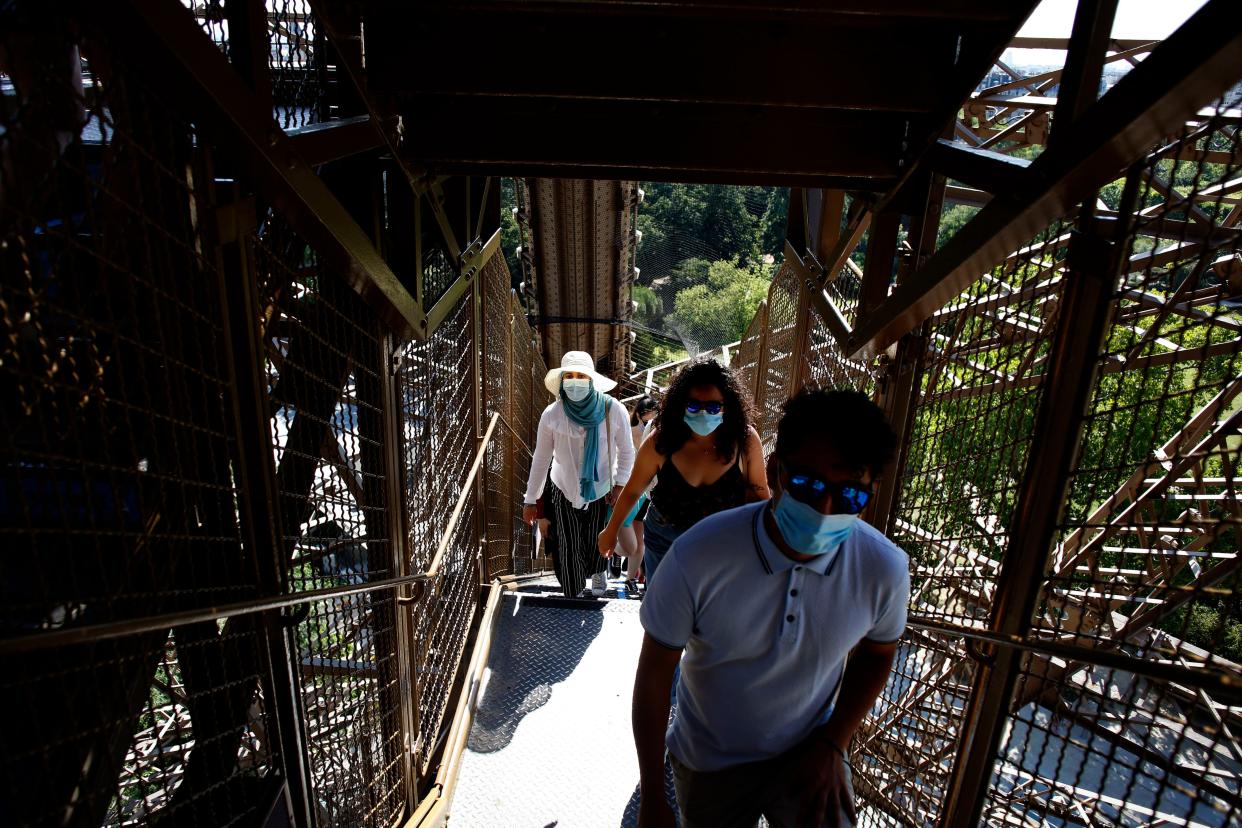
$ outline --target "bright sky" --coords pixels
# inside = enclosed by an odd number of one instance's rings
[[[1164,39],[1204,4],[1207,0],[1119,0],[1112,33],[1113,37],[1123,39]],[[1019,32],[1019,36],[1046,37],[1069,37],[1078,0],[1042,0]],[[1006,58],[1032,64],[1061,64],[1065,53],[1044,50],[1007,50]]]

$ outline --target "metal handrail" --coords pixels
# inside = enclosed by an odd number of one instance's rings
[[[489,595],[480,623],[476,639],[447,737],[445,751],[432,786],[405,822],[402,828],[430,828],[445,824],[459,772],[461,760],[472,724],[484,673],[489,660],[490,648],[501,598],[508,586],[497,579],[492,582]]]
[[[493,413],[451,517],[441,536],[436,553],[427,569],[421,573],[345,586],[332,587],[190,610],[162,614],[150,617],[98,623],[66,628],[49,632],[34,633],[0,640],[0,656],[5,656],[165,630],[190,624],[219,620],[241,615],[286,609],[318,601],[405,587],[433,580],[439,575],[447,550],[500,417],[499,413]],[[421,591],[409,596],[398,596],[397,602],[407,604],[419,601],[423,595]]]
[[[438,575],[448,548],[466,502],[472,492],[473,484],[491,441],[499,418],[499,413],[493,413],[467,477],[461,488],[458,499],[442,534],[435,554],[425,573],[424,580],[432,580]],[[409,603],[417,600],[418,596],[398,597],[399,603]]]
[[[1109,650],[1043,641],[986,630],[973,630],[948,624],[924,616],[912,615],[907,618],[907,627],[927,631],[957,636],[976,642],[1015,649],[1123,671],[1149,678],[1201,689],[1231,703],[1242,703],[1242,679],[1206,666],[1199,668],[1139,659]]]

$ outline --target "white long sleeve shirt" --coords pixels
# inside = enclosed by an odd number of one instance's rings
[[[566,415],[562,403],[558,400],[547,407],[541,414],[524,503],[533,504],[542,495],[550,464],[552,482],[558,487],[575,508],[584,508],[587,504],[580,495],[580,471],[582,466],[586,429],[570,421]],[[629,479],[636,456],[630,429],[628,414],[624,406],[609,396],[607,419],[599,424],[598,476],[605,490],[611,465],[613,485],[624,485]],[[609,440],[609,421],[611,436]]]

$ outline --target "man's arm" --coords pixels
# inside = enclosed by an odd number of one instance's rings
[[[791,790],[800,791],[802,799],[798,824],[838,826],[837,815],[843,811],[855,822],[857,816],[851,793],[845,781],[844,766],[850,741],[886,684],[895,657],[897,643],[876,643],[864,639],[854,650],[841,681],[842,690],[828,723],[814,730],[800,747],[804,761],[798,763],[803,778],[794,781]]]
[[[876,643],[864,639],[859,643],[850,657],[841,684],[842,690],[829,722],[818,729],[817,735],[845,754],[856,730],[872,707],[874,702],[885,686],[895,658],[897,643]]]
[[[636,672],[632,708],[632,724],[639,765],[641,801],[639,823],[641,828],[673,824],[673,812],[667,802],[664,783],[665,736],[668,724],[673,676],[682,654],[682,650],[668,647],[658,642],[649,634],[645,634]]]

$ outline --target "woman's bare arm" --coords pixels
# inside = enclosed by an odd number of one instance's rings
[[[612,554],[622,523],[658,472],[663,459],[656,450],[654,439],[646,439],[638,451],[629,479],[613,507],[612,516],[608,524],[599,536],[599,552],[606,557]]]
[[[753,427],[749,427],[746,447],[745,464],[748,482],[747,501],[752,502],[770,499],[771,493],[768,484],[761,442],[758,433]]]

